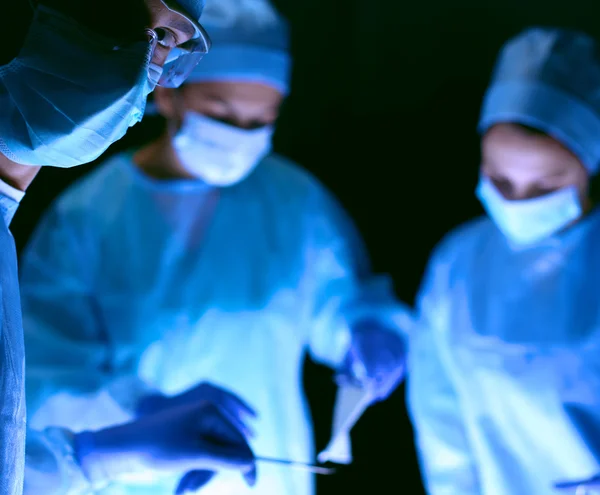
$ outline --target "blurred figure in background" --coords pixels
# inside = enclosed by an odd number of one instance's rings
[[[212,381],[238,394],[251,408],[215,392],[212,399],[246,425],[253,415],[251,445],[258,455],[308,462],[314,461],[312,429],[300,378],[306,349],[313,357],[387,396],[391,390],[382,385],[404,365],[404,346],[396,320],[405,310],[396,303],[388,278],[372,276],[366,253],[352,224],[330,193],[310,174],[270,150],[272,132],[282,101],[289,89],[290,67],[287,25],[266,2],[224,2],[208,3],[203,19],[215,46],[180,90],[158,88],[155,105],[167,121],[163,136],[138,150],[114,157],[63,195],[47,213],[25,253],[22,277],[27,350],[29,410],[34,426],[69,425],[74,429],[98,428],[188,402],[212,391],[203,382]],[[180,489],[192,491],[209,482],[202,494],[310,495],[313,491],[312,475],[283,466],[260,465],[257,485],[251,492],[238,477],[202,470],[189,474]],[[170,493],[176,482],[169,477],[155,478],[150,476],[114,487],[115,493]]]
[[[590,196],[590,185],[600,166],[600,62],[597,42],[586,35],[561,29],[530,29],[507,43],[502,51],[483,105],[479,126],[482,139],[482,158],[477,195],[488,214],[457,229],[442,242],[431,259],[418,299],[419,324],[411,339],[408,398],[428,494],[516,495],[556,493],[555,482],[582,480],[600,472],[600,250],[600,214]]]
[[[69,0],[16,1],[3,4],[3,18],[9,19],[14,30],[0,49],[0,353],[0,495],[87,493],[91,486],[99,486],[126,473],[149,469],[180,474],[195,468],[229,468],[244,472],[249,483],[254,482],[253,456],[238,427],[230,422],[221,411],[206,403],[172,410],[131,423],[77,435],[65,429],[26,432],[26,409],[24,391],[24,351],[15,244],[8,227],[27,188],[42,166],[72,167],[95,159],[142,117],[147,96],[158,83],[175,88],[210,47],[210,41],[198,22],[203,8],[202,0],[106,0],[96,5]],[[27,440],[27,460],[25,464],[25,436]]]

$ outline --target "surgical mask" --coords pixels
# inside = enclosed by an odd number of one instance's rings
[[[505,199],[488,177],[481,177],[476,194],[489,215],[506,237],[514,244],[524,246],[536,243],[563,229],[582,215],[582,209],[577,189],[574,185],[566,187],[546,195],[531,199],[513,201]]]
[[[162,70],[158,65],[149,63],[154,46],[149,40],[117,47],[111,41],[88,30],[76,22],[56,11],[39,4],[20,54],[12,62],[0,69],[0,151],[11,160],[24,165],[48,165],[60,167],[71,167],[92,161],[98,157],[114,142],[121,138],[129,127],[140,121],[143,115],[147,95],[153,90]]]
[[[187,112],[181,127],[173,140],[173,146],[183,167],[193,176],[199,178],[208,184],[219,187],[232,185],[244,179],[270,150],[273,127],[267,126],[254,130],[244,130],[215,120],[194,112]]]

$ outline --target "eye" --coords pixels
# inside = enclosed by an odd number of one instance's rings
[[[505,194],[510,194],[512,191],[512,186],[510,182],[508,180],[501,178],[494,177],[490,177],[490,179],[494,185],[495,185],[498,190]]]
[[[154,30],[157,35],[157,43],[163,47],[171,49],[177,47],[178,43],[177,39],[174,33],[168,29],[159,27]]]

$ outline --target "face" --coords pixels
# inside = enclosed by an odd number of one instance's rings
[[[144,29],[149,28],[154,29],[160,38],[152,61],[162,65],[172,47],[186,42],[194,36],[195,31],[191,21],[181,14],[171,10],[160,0],[102,0],[102,2],[82,2],[78,0],[40,0],[39,3],[64,13],[73,18],[88,28],[107,37],[124,42],[131,42],[145,40]]]
[[[283,97],[279,91],[267,85],[256,83],[213,82],[186,84],[180,91],[164,88],[157,88],[155,98],[162,115],[171,120],[181,122],[186,111],[196,112],[217,120],[242,129],[255,129],[273,124],[278,116]]]
[[[575,155],[554,139],[546,135],[532,132],[521,126],[510,124],[498,124],[490,129],[482,138],[482,161],[481,172],[491,180],[503,196],[509,200],[521,200],[539,197],[569,186],[575,186],[578,190],[582,206],[587,207],[588,201],[589,176],[585,168]]]
[[[150,16],[147,27],[152,28],[157,35],[157,42],[152,61],[162,67],[172,49],[176,47],[184,44],[193,38],[196,32],[192,21],[182,12],[176,12],[168,8],[162,0],[144,0],[146,4]]]

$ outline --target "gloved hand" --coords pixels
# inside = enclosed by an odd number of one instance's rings
[[[171,474],[200,470],[216,471],[231,470],[240,472],[249,485],[254,486],[256,479],[256,468],[254,456],[243,434],[228,417],[226,413],[213,404],[201,403],[180,406],[142,417],[136,421],[94,432],[83,432],[75,435],[74,447],[75,455],[87,477],[94,483],[116,480],[123,475],[148,471]]]
[[[247,438],[253,436],[254,433],[247,420],[257,417],[255,410],[238,396],[220,387],[205,382],[178,395],[171,397],[160,394],[149,395],[142,398],[138,404],[136,412],[140,416],[158,412],[170,408],[188,404],[198,403],[204,401],[212,403],[218,406]],[[193,493],[210,481],[216,473],[209,470],[195,470],[186,474],[181,481],[175,494]]]
[[[383,327],[380,323],[374,320],[363,320],[352,327],[352,339],[351,346],[336,380],[339,386],[345,383],[356,383],[364,388],[370,388],[376,400],[385,400],[400,383],[404,377],[406,364],[406,347],[403,339],[396,333]]]
[[[556,492],[557,493],[579,495],[591,495],[600,494],[600,474],[586,480],[578,481],[556,483],[554,487]]]
[[[222,388],[204,382],[178,395],[171,397],[160,394],[149,395],[142,398],[138,404],[136,410],[138,417],[187,404],[206,402],[212,403],[228,414],[230,420],[247,436],[253,436],[253,429],[248,425],[248,420],[256,418],[257,414],[254,409],[238,396]]]

